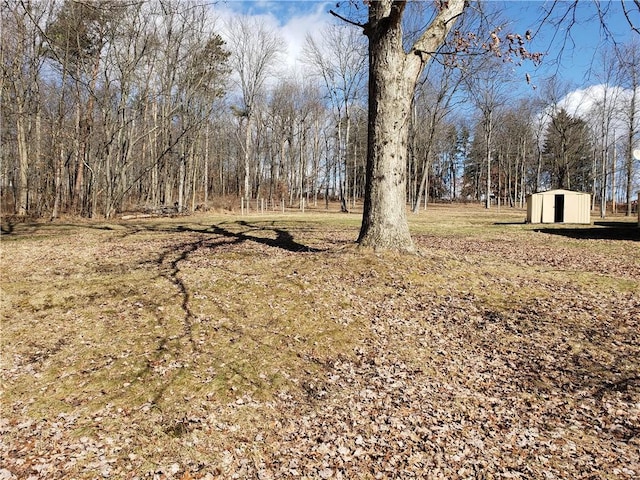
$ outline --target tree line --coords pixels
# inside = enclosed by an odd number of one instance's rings
[[[224,24],[214,18],[215,9],[201,3],[163,0],[137,1],[102,0],[98,2],[3,0],[0,56],[2,60],[0,180],[3,213],[55,218],[65,214],[109,218],[124,211],[187,212],[238,203],[239,198],[295,205],[339,201],[344,212],[352,209],[365,195],[367,141],[367,46],[360,31],[345,23],[330,26],[317,37],[308,36],[303,51],[304,75],[285,73],[286,45],[275,31],[249,17],[238,17]],[[622,201],[629,213],[639,163],[632,153],[637,146],[638,47],[627,44],[623,54],[610,54],[602,64],[602,84],[607,86],[586,118],[562,108],[563,87],[552,81],[523,98],[514,98],[510,73],[501,59],[487,55],[461,62],[431,61],[413,96],[406,149],[406,201],[416,213],[431,201],[483,201],[488,205],[523,206],[527,194],[554,187],[592,192],[595,207]]]

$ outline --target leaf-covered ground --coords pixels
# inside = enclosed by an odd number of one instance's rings
[[[15,225],[2,237],[0,479],[136,478],[179,479],[226,478],[630,479],[640,477],[640,239],[626,223],[622,239],[596,227],[539,229],[518,223],[522,212],[487,213],[478,208],[435,207],[411,220],[419,256],[362,251],[351,246],[357,232],[358,216],[324,215],[256,217],[202,217],[111,223]]]

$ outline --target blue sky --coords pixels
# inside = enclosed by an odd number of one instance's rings
[[[505,16],[516,31],[539,30],[530,47],[532,51],[547,52],[542,65],[537,69],[532,69],[536,77],[544,77],[555,75],[577,87],[600,83],[598,76],[598,66],[607,43],[614,41],[620,43],[628,42],[634,38],[640,40],[640,35],[632,30],[623,12],[619,1],[604,1],[580,0],[575,15],[575,23],[567,33],[566,27],[569,22],[565,19],[561,24],[563,28],[558,28],[555,23],[571,2],[559,2],[551,19],[545,23],[541,21],[552,2],[536,1],[512,1],[492,3],[496,5],[504,5]],[[598,14],[598,3],[601,11],[606,12],[606,27],[603,27]],[[637,13],[631,19],[640,27],[640,17]],[[628,2],[629,7],[637,11],[637,7]]]
[[[528,29],[538,33],[528,47],[532,51],[546,53],[543,64],[535,68],[530,62],[515,71],[517,75],[530,74],[534,84],[543,82],[548,76],[556,76],[576,88],[600,83],[598,76],[598,65],[605,41],[613,39],[619,42],[626,42],[635,37],[640,41],[640,34],[633,32],[622,12],[620,1],[592,0],[580,0],[575,15],[576,23],[567,34],[565,21],[560,29],[553,24],[572,2],[564,1],[557,2],[554,15],[540,27],[542,18],[554,2],[542,0],[489,0],[484,3],[487,9],[498,11],[506,24],[504,30],[524,34]],[[322,25],[336,21],[328,12],[339,1],[301,0],[257,1],[223,0],[214,8],[237,14],[259,15],[279,29],[290,47],[289,63],[294,64],[307,34],[317,34]],[[602,28],[596,5],[607,11],[606,30]],[[637,11],[632,19],[640,27],[640,16],[633,2],[628,1],[627,6]]]

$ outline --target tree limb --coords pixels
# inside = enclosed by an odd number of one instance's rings
[[[445,38],[451,29],[455,20],[462,14],[466,5],[466,0],[451,0],[441,8],[436,16],[431,23],[420,37],[414,44],[410,52],[422,56],[421,54],[436,51],[443,43]]]
[[[363,24],[359,22],[356,22],[345,17],[339,14],[333,10],[329,10],[329,13],[339,19],[349,24],[365,29],[367,26],[367,24]]]
[[[621,0],[621,3],[624,14],[626,19],[632,30],[636,32],[636,33],[640,33],[640,31],[638,27],[634,25],[634,24],[630,17],[630,13],[628,9],[623,0]],[[634,0],[635,7],[639,9],[637,10],[640,10],[640,0]]]
[[[401,22],[404,10],[406,6],[406,0],[394,0],[391,6],[391,10],[389,16],[390,20],[395,24]]]

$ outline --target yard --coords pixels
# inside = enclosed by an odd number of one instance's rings
[[[419,255],[383,253],[355,248],[360,215],[317,212],[237,216],[226,214],[107,221],[4,224],[1,247],[1,347],[0,479],[142,478],[175,479],[227,478],[630,479],[640,476],[640,230],[622,216],[608,224],[585,226],[525,225],[523,210],[434,205],[409,221]]]

